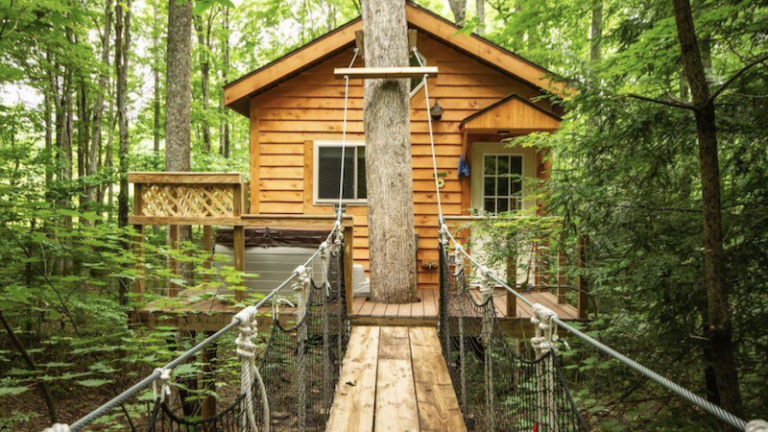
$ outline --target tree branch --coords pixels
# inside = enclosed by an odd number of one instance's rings
[[[678,108],[687,109],[695,111],[696,107],[689,103],[677,100],[669,99],[659,99],[651,98],[635,94],[628,94],[627,97],[663,105]]]
[[[711,94],[708,100],[710,103],[725,90],[742,75],[747,71],[753,67],[759,64],[768,60],[768,56],[764,56],[746,65],[738,71],[729,79],[718,88],[715,92]]]

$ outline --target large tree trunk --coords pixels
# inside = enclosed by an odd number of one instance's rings
[[[185,2],[180,4],[175,0],[169,0],[169,10],[166,75],[173,78],[167,80],[166,97],[166,170],[170,172],[185,172],[190,171],[191,165],[190,155],[191,125],[190,105],[191,101],[191,48],[192,26],[192,2]],[[178,243],[191,240],[191,227],[187,226],[178,227]],[[183,265],[180,270],[182,278],[191,280],[191,268]],[[177,237],[170,234],[172,227],[169,231],[169,243]]]
[[[364,116],[366,143],[366,176],[369,208],[370,268],[372,295],[375,302],[406,303],[416,299],[416,270],[414,236],[414,219],[409,116],[410,111],[409,80],[376,79],[367,81],[365,87]],[[363,1],[363,15],[366,68],[407,66],[409,59],[405,10],[402,0]]]
[[[161,98],[160,67],[160,31],[157,16],[159,12],[158,0],[153,1],[153,9],[156,16],[152,18],[153,59],[153,81],[154,85],[153,96],[153,148],[155,152],[160,152],[161,128],[161,106],[160,102]]]
[[[224,5],[223,24],[223,38],[222,42],[223,56],[222,70],[223,80],[225,84],[229,81],[229,65],[230,61],[229,44],[229,37],[230,33],[229,26],[229,7]],[[224,95],[222,91],[221,95],[220,112],[222,121],[220,137],[220,154],[228,159],[230,155],[230,131],[228,119],[228,113],[224,106]]]
[[[715,119],[715,108],[708,85],[696,36],[689,0],[673,0],[677,31],[682,53],[683,71],[689,85],[695,110],[702,186],[702,200],[704,227],[704,237],[705,283],[707,292],[710,341],[712,352],[712,363],[715,370],[717,385],[723,408],[737,416],[744,415],[732,338],[732,322],[725,271],[726,258],[723,246],[723,233],[721,215],[720,176],[719,170],[717,134]]]
[[[118,195],[118,227],[124,227],[128,225],[129,200],[128,195],[129,184],[127,178],[128,165],[129,139],[127,108],[127,81],[129,66],[131,7],[131,0],[125,0],[118,3],[116,9],[117,25],[116,29],[117,41],[121,42],[116,59],[119,144],[119,183],[120,189]],[[120,283],[119,301],[121,305],[125,305],[129,281],[121,278]],[[130,244],[126,242],[126,248],[130,248]]]
[[[97,171],[102,139],[102,125],[104,110],[104,95],[108,88],[109,84],[110,44],[112,17],[112,4],[111,0],[105,0],[105,18],[104,29],[102,37],[102,43],[101,60],[103,69],[99,76],[98,86],[99,86],[93,113],[93,129],[92,142],[88,156],[87,169],[87,176],[95,175]],[[90,186],[87,191],[88,199],[91,205],[98,200],[98,188],[95,186]]]
[[[199,57],[201,72],[201,94],[203,105],[203,116],[202,121],[204,152],[210,152],[211,148],[211,138],[210,127],[208,119],[209,111],[210,63],[209,64],[210,44],[210,35],[212,24],[210,19],[213,17],[213,10],[210,10],[209,20],[204,20],[203,17],[196,17],[195,24],[197,34],[200,53]]]

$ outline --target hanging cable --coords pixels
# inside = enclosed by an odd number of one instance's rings
[[[345,85],[344,106],[343,113],[342,140],[341,164],[339,186],[339,196],[336,222],[339,226],[341,221],[343,212],[342,208],[344,188],[345,172],[346,136],[347,129],[348,107],[349,85],[349,75],[344,75]],[[353,51],[354,53],[349,68],[353,66],[359,51],[357,47]]]
[[[555,315],[550,319],[561,328],[571,333],[604,353],[609,355],[624,364],[683,398],[696,405],[723,421],[741,430],[745,430],[747,423],[743,420],[726,411],[720,407],[707,401],[676,383],[666,378],[609,347],[601,342],[589,336],[568,324]],[[488,270],[488,276],[510,293],[529,306],[536,309],[540,307],[539,303],[535,304],[512,288],[492,271]],[[483,265],[476,259],[468,254],[448,231],[444,224],[442,229],[449,240],[456,246],[455,250],[478,268],[485,269]]]
[[[428,74],[424,74],[424,84],[426,109],[429,133],[433,168],[433,174],[435,186],[438,209],[438,226],[441,227],[444,223],[444,217],[442,208],[438,176],[436,158],[436,154],[433,131],[432,120],[430,113],[430,103],[428,87]],[[425,66],[422,60],[421,55],[417,48],[413,47],[413,52],[417,59],[421,67]]]

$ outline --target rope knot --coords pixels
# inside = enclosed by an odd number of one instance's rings
[[[531,321],[535,327],[536,336],[530,340],[534,349],[539,356],[552,351],[557,352],[556,342],[558,341],[556,323],[554,320],[558,314],[541,304],[537,303],[533,305],[533,314]]]
[[[481,279],[481,286],[479,291],[485,302],[492,295],[495,288],[495,282],[492,277],[492,271],[486,267],[480,267]]]
[[[164,401],[166,396],[169,397],[171,396],[171,387],[170,389],[171,373],[173,371],[169,368],[156,368],[155,372],[159,374],[159,377],[153,382],[152,387],[153,399],[156,400],[159,398],[162,403]]]

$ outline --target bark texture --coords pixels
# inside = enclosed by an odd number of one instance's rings
[[[485,32],[485,0],[476,0],[476,12],[478,20],[478,25],[476,31],[477,34],[483,35]]]
[[[191,94],[191,43],[192,21],[192,2],[185,2],[180,4],[175,0],[169,0],[169,13],[167,47],[167,64],[166,73],[168,78],[166,93],[166,171],[190,171],[190,132],[191,116],[190,112]]]
[[[416,299],[416,266],[414,236],[414,219],[409,116],[410,109],[409,80],[396,80],[367,80],[365,87],[364,116],[366,143],[366,175],[368,198],[371,266],[370,270],[373,301],[391,303],[405,303]],[[407,66],[409,57],[405,8],[402,0],[363,1],[363,20],[364,26],[366,67],[384,67]]]
[[[466,15],[466,8],[467,0],[448,0],[449,5],[454,16],[455,22],[458,25],[463,26],[465,21]]]
[[[191,115],[190,111],[191,97],[191,50],[192,28],[192,2],[185,2],[180,4],[175,0],[169,0],[169,11],[166,74],[167,78],[166,99],[166,172],[189,172],[191,167],[190,151],[191,131]],[[191,226],[179,226],[177,242],[186,242],[191,240]],[[192,280],[192,270],[190,265],[180,265],[179,270],[180,276],[187,280]],[[171,237],[169,232],[169,243],[173,243]]]
[[[704,230],[704,238],[705,284],[707,293],[709,324],[709,337],[712,353],[712,362],[715,372],[718,392],[724,409],[739,417],[744,414],[734,353],[735,349],[732,338],[732,323],[725,269],[726,258],[723,246],[723,234],[721,214],[721,198],[717,135],[715,119],[715,107],[710,93],[698,44],[689,0],[673,0],[673,4],[679,42],[681,47],[684,74],[688,82],[693,102],[696,122],[702,187],[702,199]]]
[[[93,116],[93,131],[91,147],[88,157],[87,175],[95,175],[98,168],[99,155],[101,147],[102,129],[102,124],[104,112],[105,99],[104,95],[107,90],[109,83],[110,45],[112,18],[112,4],[111,0],[105,0],[105,13],[104,17],[105,21],[102,37],[102,44],[101,59],[103,68],[99,75],[99,89],[94,107]],[[97,193],[99,188],[95,185],[88,188],[88,200],[93,203],[98,199]]]

